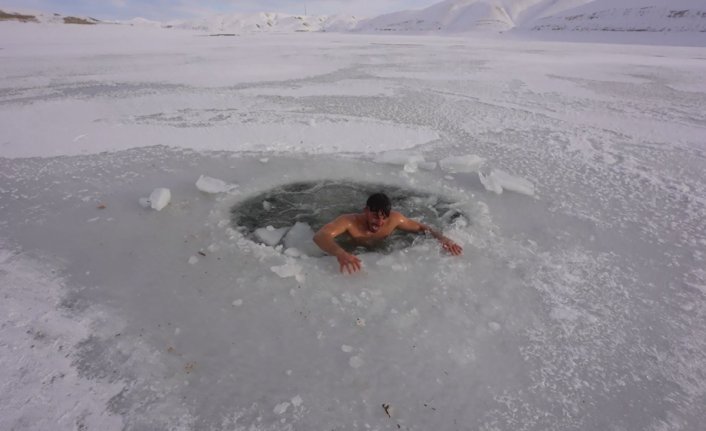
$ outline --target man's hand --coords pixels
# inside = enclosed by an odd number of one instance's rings
[[[442,245],[442,248],[448,252],[455,256],[461,255],[463,250],[461,246],[460,246],[449,238],[444,237],[444,238],[440,240]]]
[[[337,255],[336,256],[340,266],[340,272],[343,273],[346,271],[351,274],[360,270],[362,266],[362,263],[358,257],[348,253],[344,252]]]

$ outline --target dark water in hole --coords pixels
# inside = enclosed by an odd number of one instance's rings
[[[378,192],[384,192],[392,200],[392,209],[398,211],[408,217],[437,228],[442,229],[458,218],[466,216],[456,208],[458,204],[433,194],[387,185],[368,183],[357,183],[334,181],[292,183],[275,188],[237,204],[231,210],[231,221],[235,228],[245,233],[247,237],[256,241],[253,233],[257,229],[270,225],[276,228],[291,227],[297,222],[307,223],[315,231],[342,214],[362,212],[369,195]],[[397,231],[386,240],[371,249],[384,253],[410,246],[419,235],[406,233]],[[337,238],[339,244],[349,251],[357,248],[344,234]],[[371,251],[370,246],[359,251]]]

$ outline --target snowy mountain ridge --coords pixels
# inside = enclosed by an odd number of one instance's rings
[[[446,0],[423,9],[397,12],[362,21],[355,30],[363,32],[442,33],[455,33],[477,31],[504,31],[513,29],[552,30],[627,31],[706,31],[706,4],[701,0],[676,0],[667,2],[660,0]]]
[[[628,0],[596,0],[588,4],[565,11],[559,14],[537,20],[531,26],[531,30],[603,31],[687,32],[706,32],[706,2],[699,0],[677,0],[666,2],[655,0],[642,1]]]
[[[90,17],[74,16],[66,16],[56,13],[46,13],[30,11],[14,11],[10,12],[0,9],[0,21],[15,21],[25,23],[39,23],[62,24],[89,24],[87,25],[97,24],[101,22],[100,20]]]
[[[445,0],[423,9],[400,11],[362,20],[350,15],[293,15],[271,12],[251,14],[222,14],[184,21],[159,22],[138,18],[126,21],[101,21],[91,18],[66,17],[58,14],[48,14],[38,13],[30,15],[2,12],[0,19],[27,22],[85,24],[105,23],[185,29],[214,33],[266,33],[323,32],[346,32],[351,31],[365,33],[391,32],[415,34],[433,33],[500,32],[516,29],[538,31],[614,31],[637,32],[706,32],[706,3],[702,0],[459,0]]]
[[[269,12],[264,12],[255,14],[222,14],[184,22],[172,26],[176,28],[189,29],[221,33],[228,32],[241,33],[276,32],[285,33],[296,32],[346,31],[355,27],[357,21],[356,17],[339,15],[329,16],[293,15]]]
[[[592,0],[446,0],[420,10],[402,11],[384,15],[361,22],[356,30],[366,32],[405,32],[414,33],[433,32],[452,33],[482,30],[503,31],[516,27],[519,23],[556,13],[590,2]]]
[[[297,32],[316,32],[320,31],[373,33],[382,32],[413,33],[458,33],[482,31],[505,31],[516,29],[540,31],[547,30],[636,31],[704,31],[706,27],[706,4],[701,0],[675,0],[667,2],[663,0],[445,0],[423,9],[400,11],[360,20],[353,16],[336,15],[332,16],[310,16],[273,13],[245,14],[225,14],[177,23],[173,27],[220,33]]]

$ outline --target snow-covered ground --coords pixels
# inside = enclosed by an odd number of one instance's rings
[[[398,430],[699,430],[706,419],[706,173],[706,48],[366,35],[312,34],[209,37],[185,31],[115,26],[82,27],[2,23],[0,33],[0,430]],[[364,270],[353,276],[341,276],[332,257],[309,257],[252,242],[231,225],[231,209],[251,197],[288,183],[322,180],[385,184],[439,196],[458,205],[469,220],[445,226],[446,234],[464,245],[463,257],[443,255],[434,239],[419,238],[412,246],[386,254],[361,254]],[[171,189],[171,202],[159,212],[137,202],[160,186]]]

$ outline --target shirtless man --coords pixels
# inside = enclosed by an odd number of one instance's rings
[[[344,233],[348,234],[356,242],[362,245],[366,245],[384,239],[397,229],[409,232],[429,233],[441,243],[443,249],[454,255],[462,254],[462,248],[456,243],[439,232],[426,225],[410,219],[395,211],[391,211],[391,201],[384,193],[375,193],[368,198],[363,213],[355,214],[344,214],[322,227],[313,237],[314,242],[325,252],[337,258],[342,273],[346,271],[351,274],[360,270],[362,265],[361,260],[354,255],[347,252],[335,242],[334,238]]]

